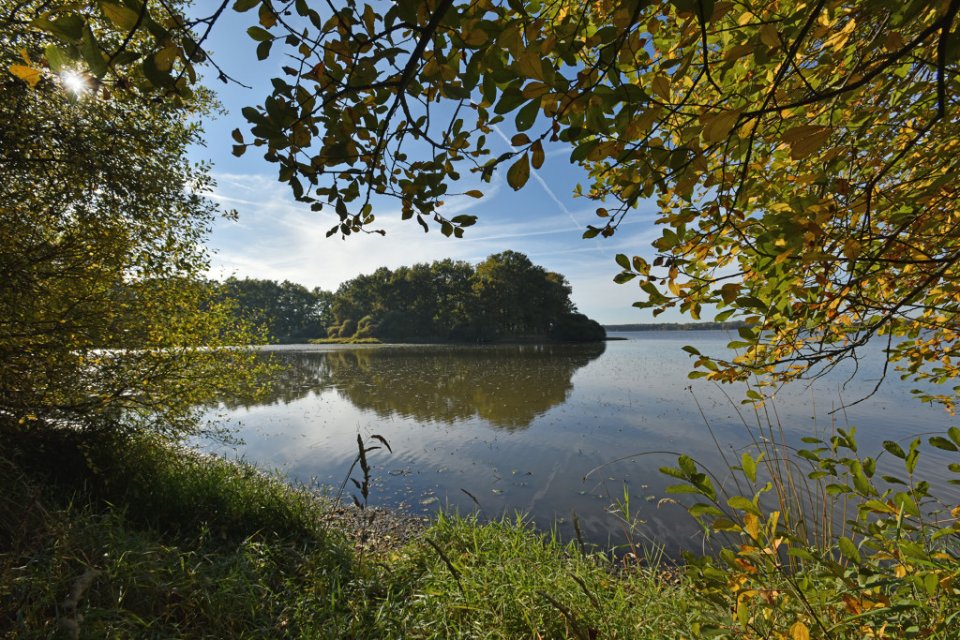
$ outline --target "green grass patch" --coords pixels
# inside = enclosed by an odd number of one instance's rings
[[[381,339],[370,337],[356,338],[358,337],[349,337],[347,338],[322,338],[310,339],[308,342],[312,344],[382,344]]]
[[[3,430],[0,460],[0,635],[22,638],[74,637],[319,638],[521,638],[554,637],[655,638],[678,635],[690,625],[682,587],[666,581],[655,569],[639,569],[619,576],[606,556],[586,556],[577,549],[536,533],[521,521],[480,524],[474,520],[444,515],[416,542],[388,550],[355,550],[355,542],[328,528],[330,503],[304,488],[293,487],[250,466],[196,454],[149,436],[121,437],[56,429],[29,433]]]
[[[690,595],[680,581],[670,580],[655,567],[634,567],[627,571],[618,571],[605,554],[586,556],[573,544],[562,544],[554,537],[538,533],[521,519],[480,524],[475,519],[441,515],[425,536],[430,542],[412,546],[397,556],[389,571],[407,577],[393,583],[388,596],[379,603],[382,618],[390,623],[384,629],[390,637],[417,638],[661,638],[682,636],[691,625]]]

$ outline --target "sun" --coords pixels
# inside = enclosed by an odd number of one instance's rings
[[[60,79],[64,87],[73,94],[78,95],[85,93],[89,89],[89,85],[84,76],[72,70],[61,72]]]

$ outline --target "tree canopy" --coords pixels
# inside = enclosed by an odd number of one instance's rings
[[[942,382],[957,376],[958,243],[958,73],[960,0],[627,0],[623,2],[401,0],[385,5],[235,0],[233,8],[256,17],[248,32],[260,58],[278,60],[283,69],[261,106],[244,109],[251,131],[235,131],[236,154],[257,147],[305,206],[333,209],[339,221],[330,234],[375,230],[374,197],[399,199],[405,217],[459,237],[475,218],[469,214],[447,217],[443,205],[470,171],[489,181],[500,166],[515,190],[544,165],[549,145],[566,145],[589,177],[581,194],[598,202],[598,220],[584,236],[611,236],[641,202],[654,199],[660,207],[654,257],[620,255],[618,281],[639,283],[644,298],[636,304],[658,313],[673,306],[695,318],[715,306],[721,319],[745,319],[737,358],[724,362],[697,355],[698,374],[726,382],[761,373],[786,381],[856,353],[868,341],[881,335],[906,376]],[[170,95],[181,93],[199,55],[176,27],[184,21],[170,20],[167,36],[150,31],[155,46],[140,64],[147,83]],[[133,16],[153,13],[135,0],[101,4],[119,31],[138,31]],[[508,131],[513,147],[498,156],[490,152],[494,126]],[[91,56],[91,73],[108,78],[116,62]],[[67,27],[72,8],[49,23]],[[173,76],[152,73],[169,59]],[[191,25],[208,26],[218,13]],[[31,70],[14,71],[28,82]],[[952,393],[935,397],[951,405]],[[34,25],[55,34],[48,23]]]
[[[222,283],[212,283],[219,298],[231,302],[235,317],[251,325],[265,330],[268,337],[281,343],[302,343],[314,338],[325,337],[324,328],[333,322],[330,306],[333,294],[318,288],[311,290],[299,284],[288,281],[278,282],[266,279],[245,278],[241,279],[231,277]]]
[[[50,3],[19,2],[15,14],[3,14],[4,34],[0,47],[3,68],[12,71],[0,80],[0,299],[0,418],[18,420],[22,425],[60,423],[86,427],[151,426],[168,432],[191,428],[194,405],[235,384],[242,385],[253,371],[248,357],[238,350],[218,351],[217,346],[248,343],[249,335],[234,324],[226,307],[214,300],[199,276],[208,265],[201,242],[216,209],[204,196],[211,183],[205,167],[187,163],[185,149],[199,139],[199,127],[190,120],[208,110],[210,101],[198,88],[192,101],[155,100],[135,87],[112,86],[106,98],[90,79],[67,76],[31,76],[26,70],[58,46],[58,40],[13,18],[40,15]],[[81,49],[92,33],[116,40],[114,32],[92,20],[82,28]],[[130,51],[144,44],[141,37],[132,37],[125,45]],[[118,74],[126,67],[114,61]]]

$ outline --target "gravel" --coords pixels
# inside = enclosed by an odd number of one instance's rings
[[[362,509],[354,505],[331,501],[320,520],[331,529],[343,533],[354,543],[355,549],[367,552],[384,552],[394,550],[413,540],[420,539],[422,533],[430,524],[431,520],[427,517],[411,515],[401,511],[379,507],[366,507]]]

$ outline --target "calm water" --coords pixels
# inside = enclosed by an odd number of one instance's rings
[[[260,404],[226,403],[209,415],[235,430],[243,445],[206,447],[281,470],[295,480],[340,486],[357,452],[357,433],[371,445],[373,433],[386,437],[393,450],[370,453],[374,483],[370,503],[429,513],[443,506],[493,517],[523,511],[545,530],[554,525],[565,538],[573,535],[572,514],[576,512],[584,538],[603,546],[622,543],[621,524],[609,508],[628,492],[632,514],[645,521],[644,534],[672,549],[699,545],[698,529],[680,506],[660,502],[670,481],[656,470],[675,461],[677,452],[687,454],[721,472],[723,467],[704,415],[723,451],[737,455],[750,440],[744,423],[757,424],[751,409],[739,404],[744,389],[687,379],[692,362],[681,347],[690,343],[706,353],[721,353],[730,337],[721,332],[624,332],[626,340],[594,345],[426,346],[283,346],[269,351],[289,366],[278,380],[274,397]],[[799,443],[801,436],[828,434],[834,426],[857,428],[862,453],[879,452],[881,440],[946,429],[956,422],[940,408],[920,405],[896,378],[887,381],[873,397],[845,410],[833,412],[873,390],[883,357],[878,349],[865,355],[857,378],[847,384],[849,370],[837,371],[815,383],[781,390],[773,406],[789,440]],[[927,454],[927,479],[945,481],[945,465]]]

